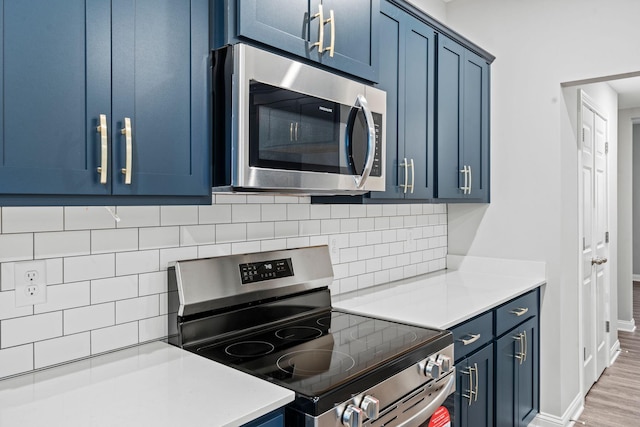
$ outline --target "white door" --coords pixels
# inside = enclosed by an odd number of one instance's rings
[[[607,348],[608,335],[606,321],[608,317],[609,295],[608,266],[607,262],[608,252],[608,214],[607,120],[597,112],[591,101],[583,94],[581,105],[581,184],[582,252],[581,315],[583,375],[583,394],[586,394],[593,384],[600,376],[608,363]]]

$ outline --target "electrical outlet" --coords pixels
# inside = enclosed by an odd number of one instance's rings
[[[15,305],[18,307],[46,303],[47,295],[46,261],[26,261],[24,262],[18,262],[14,264],[15,298]]]

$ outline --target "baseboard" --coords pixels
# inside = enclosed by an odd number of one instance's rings
[[[632,276],[632,280],[635,281],[640,281],[640,274],[633,274]]]
[[[574,426],[575,423],[570,420],[577,420],[583,411],[584,409],[584,400],[582,395],[578,394],[561,417],[544,413],[539,413],[529,425],[529,427],[561,427]]]
[[[615,340],[610,350],[610,361],[609,366],[613,365],[615,361],[619,355],[621,349],[619,340]]]
[[[618,331],[631,332],[635,332],[636,328],[635,321],[636,320],[632,318],[631,320],[627,321],[618,319],[617,325]]]

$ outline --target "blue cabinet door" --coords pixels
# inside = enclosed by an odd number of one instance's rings
[[[438,35],[438,98],[437,102],[438,108],[437,139],[436,149],[437,155],[437,197],[443,199],[455,199],[484,202],[488,202],[489,194],[489,66],[485,60],[444,35]]]
[[[400,199],[404,198],[427,199],[433,197],[434,182],[433,178],[434,144],[433,140],[435,48],[435,36],[433,30],[425,24],[412,17],[405,12],[385,1],[381,4],[380,25],[380,50],[386,54],[380,58],[379,71],[379,87],[387,92],[386,151],[386,192],[374,192],[369,196],[373,199]]]
[[[227,12],[232,14],[237,13],[237,37],[247,38],[326,65],[371,81],[377,81],[378,29],[379,0],[303,0],[233,0]],[[230,19],[232,26],[236,23],[233,15]]]
[[[494,425],[493,410],[494,396],[493,398],[494,370],[494,366],[493,345],[489,345],[476,353],[465,359],[465,369],[462,374],[464,376],[465,388],[461,391],[469,398],[463,398],[461,406],[460,427],[488,427]]]
[[[284,409],[279,409],[263,416],[258,419],[243,425],[242,427],[284,427]]]
[[[209,165],[210,161],[208,121],[209,114],[207,76],[209,66],[208,0],[112,0],[113,32],[112,36],[113,56],[113,105],[111,122],[113,151],[112,173],[113,177],[113,195],[174,195],[189,196],[206,195],[210,190]],[[125,117],[131,121],[131,184],[125,182],[127,159],[127,137],[120,132],[125,126]]]
[[[1,63],[0,108],[0,194],[108,194],[111,190],[110,184],[100,185],[97,168],[100,164],[100,140],[96,131],[100,114],[110,119],[111,73],[110,20],[110,2],[106,0],[35,0],[27,2],[18,0],[5,0],[0,2],[0,59]]]
[[[524,323],[509,331],[496,342],[496,378],[495,409],[496,425],[524,427],[535,417],[539,408],[539,378],[538,374],[539,358],[537,317],[533,317]]]

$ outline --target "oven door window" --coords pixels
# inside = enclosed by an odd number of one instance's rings
[[[367,134],[364,114],[356,107],[348,106],[261,83],[252,81],[250,87],[249,166],[277,169],[320,172],[349,175],[360,174],[364,166],[367,148]]]

